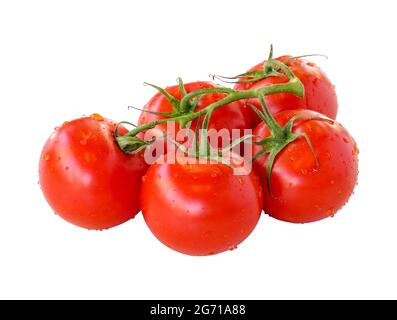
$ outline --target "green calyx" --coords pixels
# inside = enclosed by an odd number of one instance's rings
[[[295,120],[302,118],[312,119],[316,117],[308,117],[304,115],[297,115],[291,118],[284,127],[279,126],[272,116],[270,122],[267,115],[258,110],[254,105],[250,105],[266,124],[271,132],[271,135],[259,141],[254,141],[253,144],[263,147],[263,149],[253,156],[253,161],[269,153],[266,164],[266,181],[269,194],[273,197],[271,190],[271,175],[275,160],[278,154],[291,143],[300,138],[304,138],[306,141],[315,159],[317,167],[319,167],[319,162],[309,138],[306,133],[293,133],[292,130]],[[267,110],[263,98],[260,101],[264,110]]]
[[[271,77],[278,77],[289,78],[289,75],[285,72],[286,70],[282,66],[278,60],[273,60],[273,47],[271,44],[270,48],[270,52],[267,60],[264,61],[262,69],[249,71],[232,77],[221,76],[217,75],[211,75],[212,79],[217,79],[227,83],[250,83],[257,82],[264,79]],[[322,57],[328,59],[327,55],[319,54],[304,54],[306,55],[295,56],[288,58],[283,64],[284,66],[294,59],[298,59],[308,57]]]
[[[149,146],[156,141],[163,139],[167,136],[166,135],[148,140],[142,139],[136,136],[131,136],[127,134],[125,135],[119,135],[119,127],[124,124],[130,125],[136,127],[135,125],[127,121],[124,121],[117,123],[114,132],[114,137],[119,146],[122,151],[128,154],[136,154],[140,152]]]
[[[292,132],[294,123],[297,119],[316,120],[322,120],[334,123],[333,120],[325,117],[313,116],[309,116],[302,114],[298,114],[293,117],[282,127],[276,122],[268,110],[265,103],[263,96],[259,96],[258,99],[264,111],[263,113],[253,105],[250,105],[267,126],[269,128],[271,135],[259,141],[254,141],[253,144],[263,147],[258,153],[253,156],[253,160],[256,160],[266,154],[268,154],[266,165],[266,178],[267,186],[270,196],[273,196],[271,190],[271,175],[275,160],[278,154],[291,143],[300,138],[304,138],[310,149],[315,160],[317,169],[321,167],[312,144],[307,134],[303,132],[301,133],[296,133]]]
[[[161,116],[168,118],[179,117],[193,113],[200,100],[201,96],[196,96],[192,99],[184,100],[184,99],[188,94],[185,87],[183,80],[181,78],[177,78],[179,88],[182,98],[183,99],[179,100],[172,95],[165,89],[153,84],[147,83],[143,83],[152,87],[159,91],[167,100],[171,104],[173,109],[172,112],[154,112],[147,110],[135,108],[141,111]],[[181,128],[190,125],[182,119],[179,122]],[[206,95],[210,92],[205,92]],[[181,102],[184,101],[184,103]]]
[[[249,71],[232,77],[228,77],[216,75],[211,75],[212,79],[217,79],[227,83],[249,83],[256,82],[262,80],[266,78],[275,76],[278,77],[289,78],[288,74],[283,73],[279,72],[286,69],[281,65],[280,65],[279,61],[273,59],[273,46],[271,45],[269,54],[268,59],[264,61],[262,69]]]
[[[240,138],[234,140],[229,144],[221,149],[213,147],[211,144],[210,138],[208,134],[208,128],[210,120],[213,110],[209,110],[206,114],[201,127],[197,125],[194,136],[193,145],[189,148],[173,140],[170,141],[174,144],[183,152],[188,156],[194,158],[200,158],[209,160],[217,163],[221,163],[227,165],[232,168],[235,166],[231,163],[231,159],[227,155],[232,149],[241,143],[249,139],[252,139],[253,135],[246,135]],[[201,117],[198,118],[198,123],[200,123]]]

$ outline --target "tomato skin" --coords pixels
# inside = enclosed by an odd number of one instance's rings
[[[139,197],[142,177],[147,170],[147,166],[141,154],[132,156],[124,154],[117,145],[113,135],[115,123],[98,115],[96,116],[80,118],[66,123],[60,127],[50,136],[43,149],[39,165],[39,182],[45,197],[55,213],[71,223],[87,229],[107,229],[122,223],[134,217],[140,210],[140,204]],[[120,133],[124,134],[128,131],[120,126]]]
[[[314,148],[319,164],[317,168],[314,156],[304,138],[299,138],[287,146],[276,158],[271,175],[271,189],[273,198],[269,193],[266,183],[266,162],[268,155],[263,156],[254,162],[254,166],[262,182],[264,198],[264,211],[271,216],[280,220],[297,223],[313,222],[333,215],[347,202],[357,182],[358,170],[358,150],[354,140],[344,127],[337,123],[324,120],[313,120],[297,119],[294,125],[293,132],[298,133],[306,132]],[[307,116],[323,116],[318,113],[308,110],[287,110],[276,115],[275,119],[280,125],[284,125],[290,118],[297,114],[303,114]],[[260,123],[254,130],[254,135],[265,137],[269,136],[269,131],[264,123]],[[254,155],[260,150],[260,146],[254,146]]]
[[[300,80],[303,84],[305,91],[305,96],[300,98],[290,93],[282,93],[265,96],[265,101],[268,108],[273,115],[285,110],[294,109],[299,109],[303,108],[315,111],[323,114],[332,119],[336,118],[338,107],[337,98],[335,88],[323,71],[316,65],[303,59],[291,59],[291,56],[283,56],[275,59],[286,64],[291,70]],[[234,89],[244,90],[251,89],[273,84],[289,82],[287,78],[279,77],[270,77],[257,82],[245,83],[237,83]],[[257,125],[261,120],[254,111],[247,105],[247,110],[250,115],[253,126]],[[257,99],[248,99],[246,103],[251,103],[261,110],[261,105]],[[261,70],[263,67],[263,61],[249,70]]]
[[[260,217],[262,208],[262,192],[258,177],[252,172],[248,175],[235,176],[231,168],[222,164],[182,164],[177,162],[173,164],[155,164],[150,167],[144,178],[141,200],[143,215],[148,226],[154,235],[165,245],[184,254],[199,256],[216,254],[228,250],[232,250],[247,237],[255,227]]]
[[[209,126],[209,130],[212,128],[218,130],[225,128],[229,130],[236,129],[247,129],[252,128],[250,118],[247,111],[244,107],[242,102],[238,101],[235,101],[218,109],[213,112]],[[144,107],[144,110],[155,112],[170,112],[174,110],[171,104],[165,97],[165,96],[158,92],[150,100]],[[195,109],[197,111],[203,109],[209,105],[224,98],[226,94],[220,93],[212,93],[202,97]],[[185,83],[185,91],[188,93],[202,89],[214,88],[216,85],[209,82],[199,82]],[[160,119],[164,119],[165,117],[148,113],[149,112],[142,112],[138,122],[139,125],[145,124]],[[179,86],[166,87],[166,91],[179,100],[182,98]],[[167,128],[166,123],[155,126],[165,132]],[[197,119],[192,122],[191,130],[195,130],[197,123]],[[176,124],[176,133],[179,129],[179,124]]]

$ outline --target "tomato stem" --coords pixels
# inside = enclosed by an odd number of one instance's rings
[[[118,138],[135,136],[139,133],[155,127],[160,124],[172,121],[176,122],[181,121],[189,122],[208,113],[210,109],[214,110],[232,102],[244,99],[255,98],[272,94],[287,92],[292,93],[298,96],[303,96],[303,86],[299,80],[296,78],[287,83],[276,84],[250,90],[236,90],[225,88],[217,88],[203,89],[190,93],[183,98],[180,106],[184,108],[188,101],[195,96],[212,93],[229,93],[229,95],[222,99],[211,104],[205,108],[193,113],[157,120],[135,128],[130,131],[125,135]],[[272,117],[269,112],[269,116]]]
[[[270,69],[275,68],[283,71],[285,76],[290,80],[286,83],[280,83],[247,90],[236,90],[229,88],[220,87],[201,89],[190,93],[186,93],[182,79],[178,78],[178,83],[183,97],[179,100],[169,94],[166,90],[149,83],[166,97],[174,107],[173,114],[169,114],[166,118],[157,120],[134,128],[123,136],[115,135],[117,141],[120,147],[126,152],[133,153],[136,146],[147,145],[146,143],[139,144],[136,139],[130,139],[140,133],[153,128],[160,124],[166,123],[171,121],[180,123],[182,127],[192,121],[208,114],[212,114],[213,111],[221,107],[236,101],[253,98],[257,98],[261,102],[264,112],[263,119],[268,126],[273,134],[280,138],[283,131],[274,119],[267,108],[264,101],[264,96],[280,93],[291,93],[303,98],[304,92],[304,88],[301,82],[284,63],[272,59],[272,52],[267,63]],[[201,97],[213,93],[222,93],[227,95],[223,98],[196,112],[193,110]],[[132,142],[134,146],[128,144]]]

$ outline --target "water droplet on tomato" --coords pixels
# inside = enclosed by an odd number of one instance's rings
[[[334,213],[334,207],[329,207],[331,208],[327,209],[326,214],[328,216],[332,216]]]
[[[315,166],[317,167],[314,167],[310,170],[314,173],[317,172],[319,169],[319,167]]]
[[[343,137],[343,141],[346,143],[349,143],[349,139],[347,137]]]
[[[325,154],[328,159],[330,160],[331,159],[331,155],[330,152],[327,151]]]
[[[230,245],[229,247],[228,245],[228,250],[231,251],[235,250],[236,248],[237,250],[237,246],[235,245]]]
[[[50,159],[50,155],[46,154],[45,153],[44,157],[43,157],[45,161],[51,160]]]
[[[290,160],[293,161],[297,160],[296,159],[294,156],[290,156]]]
[[[334,180],[330,180],[330,184],[332,185],[336,182]]]
[[[218,174],[216,171],[212,171],[210,175],[212,179],[213,178],[215,178],[219,175]]]
[[[90,118],[97,121],[104,121],[104,118],[99,114],[97,113],[95,113],[91,115]]]
[[[352,151],[352,155],[357,156],[358,156],[359,152],[359,150],[356,144],[355,145]]]
[[[146,176],[143,176],[142,178],[142,182],[145,182],[146,180]]]
[[[306,168],[301,168],[301,170],[300,170],[303,175],[307,175],[308,171]]]
[[[85,139],[81,139],[80,142],[80,144],[84,145],[87,144],[87,140]]]
[[[245,182],[242,178],[238,178],[239,184],[243,185]]]

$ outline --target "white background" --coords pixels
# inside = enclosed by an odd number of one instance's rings
[[[194,298],[397,298],[397,267],[396,150],[395,133],[396,55],[395,31],[397,26],[393,1],[248,1],[6,1],[0,1],[0,115],[1,119],[0,196],[0,298],[163,298],[167,299]],[[164,86],[174,84],[178,75],[189,81],[208,79],[208,73],[232,75],[243,71],[267,57],[269,43],[274,43],[276,55],[288,54],[325,53],[330,59],[314,58],[336,85],[340,106],[338,120],[345,125],[357,141],[361,151],[359,184],[353,197],[335,218],[307,225],[296,225],[280,222],[263,215],[253,234],[235,251],[203,258],[185,256],[167,249],[152,236],[140,215],[122,226],[103,232],[87,231],[70,225],[54,215],[42,195],[38,183],[38,162],[41,148],[54,127],[66,120],[97,112],[115,120],[136,120],[138,114],[127,109],[127,105],[142,106],[155,92],[141,83],[147,81]]]

